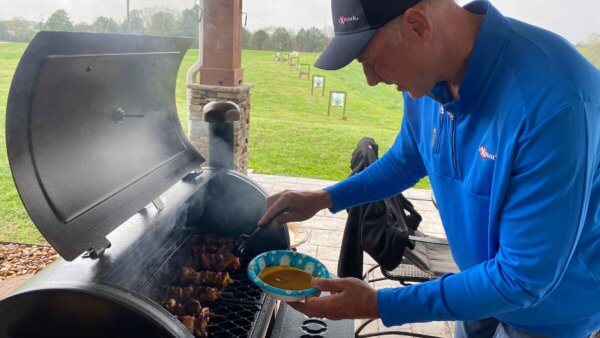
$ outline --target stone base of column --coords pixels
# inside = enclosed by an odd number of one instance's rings
[[[248,166],[248,148],[247,150],[250,122],[250,89],[254,86],[251,84],[245,84],[235,87],[228,87],[204,85],[193,83],[187,85],[191,92],[189,111],[189,138],[192,144],[207,160],[210,167],[210,160],[208,150],[208,124],[204,122],[204,118],[202,110],[205,104],[214,101],[230,101],[235,103],[240,107],[241,118],[239,122],[235,122],[234,127],[234,170],[247,174]]]

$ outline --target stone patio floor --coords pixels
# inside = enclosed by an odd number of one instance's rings
[[[336,272],[339,253],[347,215],[345,211],[333,214],[327,210],[319,212],[313,219],[298,223],[308,230],[310,236],[308,241],[298,247],[298,251],[313,255],[323,261],[330,271]],[[336,182],[324,180],[258,174],[250,173],[249,177],[259,183],[270,195],[285,190],[308,190],[321,189]],[[405,192],[405,196],[412,201],[415,207],[424,218],[419,229],[430,236],[445,237],[439,216],[431,200],[431,194],[429,190],[410,189]],[[449,322],[434,322],[402,325],[401,327],[385,328],[380,321],[375,321],[363,330],[363,334],[395,330],[431,335],[439,337],[452,337],[453,323]],[[0,298],[26,281],[31,275],[13,278],[0,282]],[[399,283],[391,281],[376,282],[374,287],[378,288],[385,287],[400,287]],[[364,271],[377,264],[365,253],[364,260]],[[356,320],[355,328],[363,321]]]

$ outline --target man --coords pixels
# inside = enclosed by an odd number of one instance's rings
[[[456,337],[532,337],[539,336],[588,337],[600,324],[600,73],[563,39],[552,33],[503,16],[488,2],[474,2],[462,8],[450,0],[332,0],[332,7],[336,35],[316,63],[318,68],[339,69],[355,58],[361,63],[369,85],[392,84],[404,93],[404,116],[401,130],[392,148],[378,161],[361,173],[320,191],[288,191],[269,197],[263,222],[280,209],[288,208],[289,212],[279,217],[274,223],[305,220],[326,207],[334,212],[394,195],[412,186],[422,177],[429,176],[453,255],[462,272],[444,276],[434,281],[401,288],[375,290],[358,279],[313,280],[315,286],[333,294],[289,305],[308,315],[335,319],[380,317],[386,326],[440,320],[457,320]]]

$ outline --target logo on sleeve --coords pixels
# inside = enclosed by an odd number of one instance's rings
[[[479,148],[479,153],[481,158],[484,159],[496,160],[497,155],[495,154],[490,154],[487,150],[485,145],[481,145]]]

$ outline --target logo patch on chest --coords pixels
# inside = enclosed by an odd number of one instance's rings
[[[496,154],[492,154],[488,152],[485,145],[481,145],[479,148],[479,154],[482,159],[485,159],[496,160],[497,155]]]

